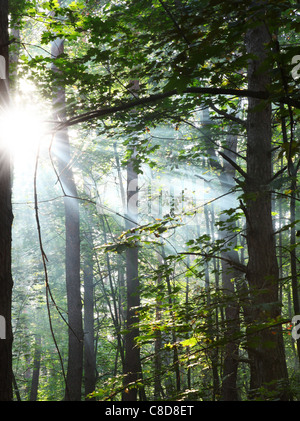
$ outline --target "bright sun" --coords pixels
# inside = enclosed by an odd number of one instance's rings
[[[20,91],[12,99],[12,103],[8,109],[0,113],[0,142],[9,152],[15,164],[21,167],[28,164],[29,161],[35,160],[39,146],[44,147],[49,136],[49,126],[46,122],[46,117],[45,106],[41,100],[33,83],[27,80],[20,80]]]
[[[0,121],[1,139],[4,145],[10,152],[14,160],[27,159],[36,155],[40,143],[46,134],[46,125],[43,120],[42,116],[35,104],[31,105],[18,105],[18,104],[11,107],[0,115]]]

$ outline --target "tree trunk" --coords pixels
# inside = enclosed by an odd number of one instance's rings
[[[161,349],[162,351],[162,337],[161,330],[157,329],[156,331],[154,345],[154,400],[160,400],[163,396],[163,391],[161,382],[162,366]],[[156,303],[155,314],[156,323],[160,326],[161,318],[161,301],[156,299]],[[162,282],[162,277],[159,273],[157,281],[158,288]],[[162,264],[162,257],[158,254],[157,258],[159,263]]]
[[[124,350],[121,331],[122,330],[121,319],[119,312],[118,305],[117,295],[116,290],[113,283],[113,271],[111,265],[110,258],[107,252],[106,257],[108,277],[110,289],[110,294],[105,294],[106,299],[107,297],[108,306],[110,310],[112,319],[114,325],[117,338],[118,350],[117,354],[120,354],[122,366],[124,369]],[[109,227],[107,219],[105,215],[100,216],[103,229],[103,236],[104,244],[107,244],[108,240],[107,239],[106,225]],[[103,291],[105,291],[105,286],[103,282]],[[112,299],[112,305],[111,303],[110,296]]]
[[[296,205],[297,183],[297,174],[294,169],[293,179],[291,184],[291,188],[290,211],[290,223],[292,224],[291,228],[290,239],[290,251],[291,273],[291,279],[294,314],[299,316],[300,312],[299,300],[298,285],[297,260],[297,253],[296,228],[295,224],[296,220]],[[300,361],[300,338],[296,339],[297,347],[297,352],[299,363]]]
[[[71,165],[71,157],[69,139],[67,128],[56,133],[55,142],[55,153],[57,158],[60,183],[64,193],[65,221],[65,231],[66,235],[65,252],[65,262],[68,316],[69,330],[69,348],[68,359],[67,382],[65,400],[76,401],[81,400],[81,389],[83,365],[83,339],[82,316],[82,308],[80,288],[80,251],[79,206],[77,198],[77,192]],[[66,118],[65,103],[65,90],[63,86],[57,84],[54,92],[53,99],[54,116],[56,121],[64,121]],[[53,42],[51,50],[52,57],[57,57],[64,52],[64,41],[59,39]],[[53,70],[57,72],[57,68],[54,65]]]
[[[221,251],[222,265],[222,288],[227,304],[225,308],[225,317],[224,321],[225,327],[225,334],[228,341],[225,346],[225,352],[223,364],[221,395],[221,400],[226,401],[238,401],[237,383],[238,363],[238,353],[239,345],[238,341],[234,339],[234,335],[239,331],[239,308],[234,296],[235,292],[235,279],[240,277],[241,273],[230,265],[227,261],[232,261],[239,262],[239,258],[238,254],[234,249],[236,242],[236,237],[233,237],[233,231],[226,228],[226,220],[227,218],[225,214],[221,214],[220,221],[224,223],[223,230],[219,231],[218,235],[220,239],[227,240],[232,237],[228,245],[231,244],[231,250],[227,251]],[[211,140],[210,127],[213,123],[210,118],[209,110],[207,107],[203,112],[203,117],[205,140],[209,154],[209,162],[212,167],[222,169],[219,179],[223,191],[227,191],[231,185],[234,185],[235,169],[225,158],[222,166],[217,160],[216,152]],[[234,164],[236,160],[237,137],[232,135],[227,135],[226,155]],[[213,226],[212,228],[212,238],[213,236]]]
[[[34,364],[33,369],[31,386],[30,395],[30,401],[35,401],[37,400],[38,392],[39,376],[40,372],[41,352],[41,336],[37,335],[35,343]]]
[[[13,339],[11,323],[11,312],[12,290],[13,284],[11,270],[11,253],[12,223],[13,217],[11,199],[11,165],[9,153],[3,144],[3,138],[0,133],[0,166],[1,170],[0,183],[0,314],[5,323],[5,332],[0,332],[0,401],[10,401],[13,399],[12,378],[12,345]],[[9,104],[9,97],[8,74],[9,67],[8,46],[9,35],[8,34],[8,0],[2,0],[0,7],[0,55],[5,59],[5,67],[6,79],[0,79],[0,108],[5,110]]]
[[[257,325],[247,329],[252,338],[248,342],[248,350],[251,361],[251,389],[257,389],[263,387],[269,392],[274,392],[274,397],[286,400],[286,392],[279,391],[280,381],[287,381],[287,373],[281,325],[271,328],[260,329],[261,324],[274,320],[281,315],[278,293],[278,281],[279,275],[275,249],[275,243],[271,213],[271,194],[269,190],[269,185],[271,178],[271,105],[249,97],[248,102],[247,142],[247,174],[245,188],[245,192],[247,227],[247,239],[249,259],[247,269],[247,276],[252,301],[251,306],[252,323]],[[259,68],[266,59],[266,52],[263,46],[270,41],[269,33],[264,23],[260,23],[247,32],[246,41],[248,53],[257,56],[249,61],[248,76],[248,89],[255,91],[266,91],[270,81],[269,71],[260,72]]]
[[[238,270],[230,265],[227,260],[239,263],[239,254],[234,249],[237,244],[236,236],[230,240],[231,250],[221,252],[221,257],[225,257],[222,261],[222,285],[223,291],[228,300],[225,310],[226,326],[226,336],[229,338],[225,348],[225,353],[223,367],[222,400],[227,401],[238,401],[237,381],[239,354],[239,342],[234,336],[240,331],[239,314],[239,306],[236,301],[235,292],[235,281],[240,278],[241,274]],[[224,160],[223,167],[225,171],[221,178],[221,183],[225,189],[234,183],[235,171],[234,167]],[[236,156],[237,140],[236,136],[229,135],[227,138],[227,145],[226,156],[234,162],[236,161]],[[233,234],[232,230],[226,228],[219,233],[221,237],[228,240]],[[220,220],[226,223],[227,216],[222,214]],[[234,225],[231,221],[230,226]]]
[[[222,260],[222,284],[223,292],[228,301],[225,309],[226,329],[226,337],[228,341],[225,347],[225,352],[223,366],[223,378],[221,396],[223,401],[238,401],[237,378],[239,355],[239,342],[234,336],[239,330],[239,307],[235,297],[235,285],[233,281],[240,276],[240,272],[230,266],[227,262]],[[229,252],[222,253],[221,256],[226,258],[226,259],[238,262],[238,253],[233,250]]]
[[[206,300],[206,304],[208,311],[207,319],[207,323],[208,327],[207,332],[210,340],[214,341],[215,337],[214,326],[213,312],[211,312],[211,291],[209,267],[209,263],[208,260],[205,264],[205,280]],[[212,400],[216,400],[216,398],[220,392],[220,384],[218,370],[218,348],[214,348],[207,352],[207,354],[211,361],[213,382],[213,390],[212,388],[213,396]],[[210,228],[211,226],[209,218],[209,210],[206,205],[204,208],[204,213],[206,225],[206,234],[210,236],[213,240],[213,232]]]
[[[137,401],[138,389],[136,386],[130,387],[130,384],[134,383],[141,379],[141,373],[140,350],[136,343],[136,339],[139,335],[138,318],[136,314],[140,306],[139,280],[138,271],[138,248],[135,247],[126,249],[126,268],[127,290],[127,331],[125,337],[125,351],[124,372],[125,376],[124,380],[126,388],[123,394],[123,401]],[[133,168],[133,164],[129,162],[127,168],[127,229],[135,227],[134,223],[137,219],[137,198],[138,194],[137,175]]]
[[[84,383],[86,400],[91,400],[86,396],[95,390],[96,380],[96,359],[94,345],[94,301],[93,268],[93,241],[91,231],[86,233],[87,240],[83,272],[84,284]]]

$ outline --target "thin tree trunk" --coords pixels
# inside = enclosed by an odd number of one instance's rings
[[[13,392],[12,383],[13,379],[12,366],[12,346],[13,338],[11,322],[11,313],[12,291],[13,284],[11,270],[11,253],[12,223],[13,219],[11,197],[11,159],[8,151],[3,144],[3,139],[0,127],[0,166],[1,170],[0,177],[0,274],[0,314],[5,323],[5,332],[1,332],[0,347],[0,401],[11,401],[13,398]],[[0,110],[1,112],[7,108],[9,104],[9,88],[8,77],[9,65],[8,46],[9,42],[8,27],[8,0],[2,0],[0,6],[0,55],[5,59],[5,67],[6,79],[0,79]]]
[[[66,128],[56,133],[55,140],[55,151],[58,163],[59,178],[64,194],[66,243],[65,244],[65,263],[69,332],[69,346],[66,393],[65,394],[65,400],[76,401],[81,401],[81,391],[83,364],[83,338],[82,315],[82,308],[80,286],[80,249],[79,206],[77,198],[77,192],[71,165],[71,156],[68,132]],[[66,120],[65,99],[65,88],[61,85],[55,87],[53,104],[55,120],[62,121]],[[57,57],[64,52],[64,40],[58,39],[52,43],[51,53],[53,57]],[[54,72],[57,72],[57,67],[53,66]]]
[[[121,324],[121,320],[120,315],[118,309],[118,303],[117,296],[113,282],[111,265],[110,260],[108,253],[107,252],[106,257],[107,266],[109,285],[110,285],[110,297],[105,294],[107,299],[116,333],[117,336],[118,348],[121,358],[122,368],[124,368],[124,348],[123,344],[121,331],[122,329]],[[107,241],[107,236],[105,223],[108,225],[107,219],[105,215],[101,215],[101,219],[103,231],[104,244],[107,244],[108,240]],[[112,307],[110,301],[111,296],[112,300]],[[103,284],[103,289],[105,290],[104,282]]]
[[[297,175],[295,170],[295,174],[292,174],[293,178],[291,185],[291,189],[290,210],[290,223],[292,224],[291,228],[290,239],[290,252],[291,272],[292,296],[293,300],[294,314],[299,316],[300,312],[299,298],[298,287],[297,260],[296,229],[295,223],[296,219],[296,203]],[[297,345],[296,347],[299,363],[300,361],[300,337],[296,341]]]
[[[41,353],[41,335],[37,335],[35,343],[34,363],[33,368],[32,378],[30,394],[30,401],[37,401],[38,391],[39,377],[40,373]]]
[[[20,402],[22,401],[19,389],[14,375],[13,373],[13,386],[17,401]]]
[[[158,327],[155,334],[154,349],[154,399],[157,400],[161,399],[163,396],[163,391],[161,383],[162,360],[161,356],[162,344],[162,336],[161,331]],[[156,322],[160,328],[161,314],[161,306],[162,304],[160,300],[156,299],[155,316]],[[162,275],[158,273],[157,284],[158,290],[162,283]],[[162,257],[158,252],[157,256],[158,262],[161,265],[163,262]]]
[[[85,398],[87,400],[92,400],[86,396],[95,391],[96,381],[96,358],[94,344],[94,301],[93,268],[93,241],[91,231],[86,233],[87,240],[84,263],[83,275],[84,281],[84,376]]]
[[[210,337],[210,340],[214,341],[215,335],[214,331],[213,318],[211,312],[212,311],[211,306],[211,291],[209,269],[209,262],[205,262],[205,287],[207,299],[206,303],[208,310],[207,322],[208,326],[208,333]],[[216,348],[208,351],[208,355],[211,361],[212,366],[213,386],[213,400],[217,400],[216,399],[220,392],[220,384],[218,370],[218,349]],[[210,225],[209,214],[207,206],[204,207],[204,212],[206,224],[206,234],[211,236],[213,239],[213,234],[210,229]]]
[[[241,274],[239,271],[233,268],[224,260],[222,260],[222,286],[224,294],[228,301],[225,309],[226,327],[226,336],[229,338],[225,348],[225,354],[223,366],[222,400],[227,401],[238,401],[237,381],[239,354],[239,343],[235,336],[240,330],[239,315],[239,306],[236,301],[235,292],[235,280],[240,278]],[[235,168],[225,160],[223,165],[224,171],[222,186],[227,189],[229,185],[233,184],[235,175]],[[221,256],[230,261],[239,262],[239,254],[234,249],[238,242],[235,235],[230,242],[231,246],[231,250],[221,252]],[[227,145],[226,155],[235,163],[236,157],[237,140],[236,136],[227,136]],[[232,230],[226,228],[219,233],[221,237],[227,240],[234,235]],[[226,224],[226,215],[222,214],[220,220]],[[231,226],[234,224],[231,222]]]
[[[240,276],[240,272],[230,267],[226,261],[222,260],[222,284],[223,292],[227,300],[227,304],[225,308],[226,328],[226,337],[228,341],[225,347],[225,353],[223,365],[223,374],[222,391],[221,396],[224,401],[238,401],[237,381],[237,377],[239,356],[238,352],[239,348],[239,344],[237,338],[235,338],[235,334],[239,331],[239,307],[236,301],[235,292],[234,280]],[[234,261],[239,261],[237,252],[233,250],[230,252],[226,252],[221,254],[224,258]]]
[[[158,328],[156,331],[154,346],[154,399],[158,400],[164,397],[161,379],[162,367],[162,358],[161,354],[162,346],[162,331]],[[162,304],[160,300],[156,298],[155,316],[159,327],[161,320],[161,306]],[[158,214],[158,218],[162,219],[162,196],[160,191],[159,199]],[[161,273],[159,273],[157,280],[157,287],[159,291],[163,281]],[[161,265],[163,264],[163,260],[162,256],[158,251],[157,256],[158,264]],[[149,215],[151,215],[151,209],[149,208],[151,201],[151,193],[148,199],[148,207]]]

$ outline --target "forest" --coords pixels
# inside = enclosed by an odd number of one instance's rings
[[[298,142],[300,114],[300,0],[90,0],[0,0],[0,401],[92,401],[122,404],[129,402],[174,402],[187,405],[198,402],[249,401],[300,401],[300,309],[299,305],[300,243],[300,146]]]

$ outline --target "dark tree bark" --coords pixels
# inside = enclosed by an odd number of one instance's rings
[[[65,250],[65,264],[69,333],[69,350],[68,357],[67,382],[65,400],[77,401],[81,400],[81,389],[83,365],[83,338],[82,315],[82,308],[80,286],[80,231],[79,208],[77,197],[77,191],[71,165],[71,153],[68,132],[66,128],[57,132],[55,138],[55,154],[57,158],[59,180],[64,193],[65,221],[65,231],[66,235]],[[56,85],[53,97],[54,118],[58,121],[65,121],[66,117],[65,102],[65,90],[63,85],[56,81]],[[51,52],[53,57],[57,57],[64,52],[64,41],[58,38],[52,45]],[[53,65],[53,70],[57,73],[57,68]]]
[[[5,338],[0,338],[0,401],[11,401],[13,398],[12,379],[12,345],[13,339],[11,323],[11,312],[12,290],[13,284],[11,270],[11,253],[12,223],[13,217],[11,199],[11,165],[9,153],[3,144],[3,139],[0,127],[0,166],[1,170],[0,175],[0,315],[5,319]],[[3,0],[0,4],[0,55],[5,59],[5,67],[6,79],[0,79],[0,107],[1,111],[5,110],[9,104],[9,91],[8,76],[9,66],[8,43],[9,38],[8,31],[8,0]]]
[[[269,190],[269,185],[271,178],[271,104],[254,98],[248,98],[247,146],[247,173],[245,191],[247,230],[247,239],[249,259],[247,269],[247,279],[249,284],[251,296],[251,309],[252,323],[259,324],[274,320],[281,314],[278,293],[279,289],[278,284],[279,273],[275,250],[275,244],[271,213],[271,194]],[[280,381],[287,381],[287,372],[281,325],[271,328],[260,329],[253,327],[248,329],[251,338],[248,342],[248,350],[251,361],[251,389],[263,387],[275,394]],[[250,90],[265,92],[270,83],[270,75],[268,71],[261,71],[260,67],[266,59],[265,45],[271,40],[265,23],[258,22],[258,25],[247,31],[246,42],[248,53],[255,55],[256,59],[250,59],[248,73],[248,86]],[[286,394],[278,392],[278,397],[283,400],[287,398]]]

